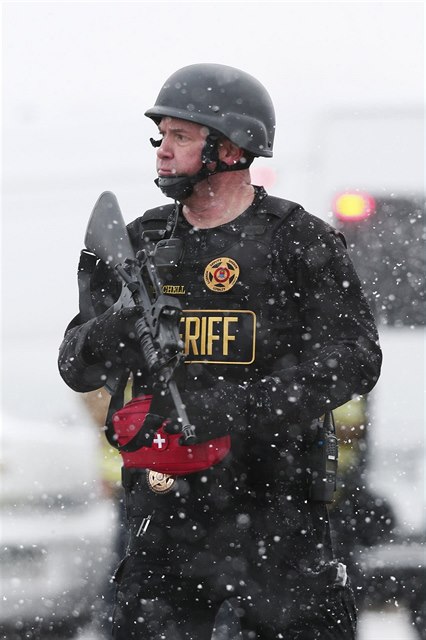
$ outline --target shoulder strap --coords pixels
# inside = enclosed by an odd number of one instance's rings
[[[162,239],[168,238],[172,236],[177,222],[178,212],[176,208],[178,204],[171,204],[148,210],[141,216],[127,226],[131,240],[140,241],[141,238],[149,241],[156,242]]]
[[[304,208],[298,203],[271,195],[267,195],[262,201],[258,211],[260,213],[264,213],[278,217],[282,221],[286,219],[291,213],[298,211],[304,211]]]
[[[264,195],[255,210],[256,215],[254,221],[246,225],[244,231],[249,236],[260,236],[264,234],[268,228],[267,217],[277,219],[277,226],[279,225],[294,212],[303,210],[303,207],[299,204],[291,201],[268,195]]]

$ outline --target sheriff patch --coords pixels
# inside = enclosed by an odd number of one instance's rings
[[[204,276],[205,283],[209,289],[220,293],[225,292],[232,288],[236,282],[237,282],[240,270],[238,265],[233,259],[226,257],[221,257],[213,260],[205,267]]]
[[[247,310],[203,310],[184,310],[181,319],[181,332],[180,336],[184,344],[184,351],[187,363],[202,362],[208,364],[226,364],[245,365],[250,364],[255,360],[256,332],[256,316],[254,312]]]
[[[150,489],[155,493],[163,494],[168,493],[172,489],[174,484],[177,479],[169,474],[162,473],[155,471],[147,469],[146,472],[146,477],[147,483]]]

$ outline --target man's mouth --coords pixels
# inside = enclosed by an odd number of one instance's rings
[[[171,169],[169,169],[159,168],[157,171],[159,177],[163,177],[167,176],[176,175],[176,171]]]

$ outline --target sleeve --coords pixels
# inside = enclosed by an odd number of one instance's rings
[[[302,325],[301,342],[303,346],[298,364],[275,371],[272,375],[256,384],[250,396],[252,411],[259,417],[275,421],[277,418],[295,422],[314,419],[350,400],[354,395],[365,394],[373,388],[380,374],[381,360],[381,351],[374,319],[341,236],[329,226],[300,250],[296,262],[297,294]]]
[[[91,303],[95,313],[95,317],[87,320],[83,319],[81,313],[76,316],[67,327],[61,344],[59,348],[58,366],[61,377],[69,387],[78,392],[87,392],[106,386],[113,389],[119,378],[121,372],[112,372],[103,365],[90,363],[85,357],[85,345],[87,334],[97,318],[116,302],[120,294],[119,284],[112,274],[110,269],[103,263],[99,261],[91,277],[90,288]]]

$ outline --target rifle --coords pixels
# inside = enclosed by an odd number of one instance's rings
[[[118,309],[136,306],[141,309],[141,314],[135,323],[135,329],[139,342],[143,358],[149,373],[154,379],[154,383],[168,389],[176,410],[183,437],[183,444],[188,445],[194,444],[196,440],[195,427],[190,423],[176,383],[173,377],[176,369],[184,361],[183,345],[179,335],[179,326],[182,310],[179,301],[171,296],[163,294],[159,268],[176,266],[177,255],[181,253],[181,244],[179,239],[162,240],[156,243],[148,242],[145,248],[135,255],[116,196],[111,192],[106,191],[100,195],[95,205],[88,223],[85,239],[86,248],[107,264],[112,266],[122,282],[122,292],[114,307]]]

